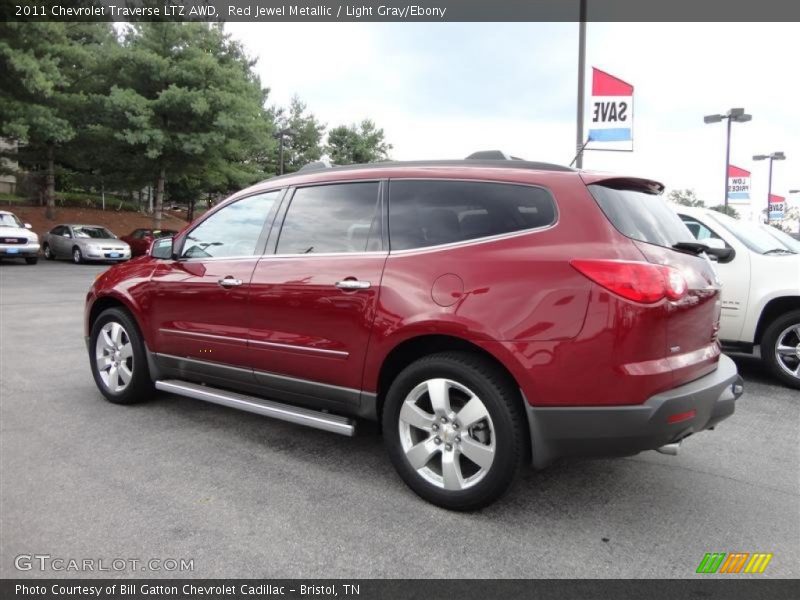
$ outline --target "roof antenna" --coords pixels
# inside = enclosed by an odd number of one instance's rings
[[[580,148],[578,152],[569,165],[571,167],[575,164],[579,157],[583,154],[584,150],[588,144],[592,140],[591,136],[589,136],[586,141]]]

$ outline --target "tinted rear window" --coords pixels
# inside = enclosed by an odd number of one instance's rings
[[[390,244],[392,250],[403,250],[464,241],[549,226],[556,221],[556,209],[554,200],[547,190],[537,187],[485,182],[422,180],[394,180],[390,182],[389,217]]]
[[[632,239],[665,247],[670,247],[679,242],[692,242],[696,240],[678,216],[669,206],[662,196],[634,189],[628,189],[595,184],[587,186],[606,216],[621,233]]]

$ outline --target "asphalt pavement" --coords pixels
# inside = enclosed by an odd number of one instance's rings
[[[706,552],[771,552],[774,556],[762,577],[800,577],[800,393],[772,382],[753,359],[736,359],[747,385],[735,415],[714,430],[689,438],[676,458],[651,452],[624,459],[563,461],[541,472],[526,471],[507,498],[476,514],[446,512],[419,499],[396,476],[375,427],[361,422],[358,436],[347,438],[159,392],[149,403],[127,407],[108,404],[94,386],[83,340],[82,324],[84,296],[95,275],[107,267],[42,261],[34,267],[5,261],[0,266],[0,577],[59,576],[159,576],[300,578],[423,577],[505,578],[510,577],[691,577]],[[17,570],[20,555],[48,555],[52,558],[104,561],[192,560],[192,572],[142,570],[141,566],[108,572]]]

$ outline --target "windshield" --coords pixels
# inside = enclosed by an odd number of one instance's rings
[[[779,241],[790,250],[796,253],[800,252],[800,241],[799,241],[783,231],[771,226],[760,224],[762,228]]]
[[[665,247],[670,247],[681,242],[696,242],[691,232],[665,201],[662,196],[637,190],[612,187],[608,185],[594,184],[587,186],[607,217],[621,233],[632,239]]]
[[[108,239],[114,239],[115,237],[112,233],[103,227],[87,226],[83,226],[79,227],[73,227],[73,231],[76,238]]]
[[[13,227],[22,228],[23,226],[22,222],[14,215],[10,213],[2,213],[0,216],[0,227]]]
[[[769,232],[765,231],[759,224],[752,222],[735,219],[721,213],[709,211],[708,216],[723,226],[742,243],[753,251],[762,254],[791,254],[795,253]]]

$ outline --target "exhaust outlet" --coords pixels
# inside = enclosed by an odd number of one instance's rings
[[[674,456],[678,455],[680,448],[681,442],[676,442],[674,443],[667,444],[656,449],[657,452],[667,455]]]

